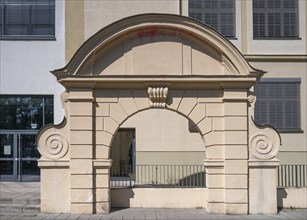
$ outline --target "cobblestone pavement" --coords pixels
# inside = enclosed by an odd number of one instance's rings
[[[202,219],[214,220],[221,219],[221,220],[228,219],[234,219],[238,220],[245,219],[285,219],[294,220],[298,219],[305,220],[307,219],[307,209],[283,210],[276,215],[222,215],[208,214],[202,209],[167,209],[161,208],[157,209],[139,208],[126,208],[128,209],[117,210],[113,210],[110,214],[80,215],[58,214],[16,214],[0,214],[0,220],[11,220],[15,219],[26,220],[49,220],[53,219],[70,220],[107,220],[133,220],[131,219],[140,220],[145,219],[156,220],[154,219],[163,220],[170,219],[174,220],[187,219],[185,220]]]

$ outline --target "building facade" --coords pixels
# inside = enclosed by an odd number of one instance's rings
[[[306,100],[307,42],[306,38],[307,4],[302,0],[279,0],[275,1],[261,0],[244,1],[240,0],[207,0],[139,1],[21,1],[2,0],[0,5],[1,29],[0,52],[0,85],[1,101],[0,105],[1,123],[0,127],[1,143],[1,180],[32,180],[40,177],[36,161],[39,157],[36,149],[35,136],[40,128],[49,123],[59,124],[65,115],[59,95],[66,90],[49,71],[65,66],[77,54],[78,49],[102,29],[106,29],[124,21],[129,17],[141,14],[168,14],[193,18],[196,22],[205,23],[222,34],[224,40],[229,40],[253,67],[267,72],[253,90],[256,96],[254,119],[258,124],[269,124],[276,128],[280,135],[282,143],[277,156],[281,164],[306,164],[307,157],[306,136]],[[157,109],[136,114],[123,122],[114,136],[110,154],[114,166],[171,165],[203,165],[203,160],[218,151],[209,152],[209,148],[204,148],[204,141],[196,125],[191,118]],[[165,46],[149,47],[149,52],[133,56],[127,52],[132,48],[136,51],[140,46],[136,41],[133,46],[125,48],[120,52],[126,56],[114,52],[120,49],[113,48],[101,55],[106,57],[100,68],[105,74],[134,75],[137,67],[129,67],[127,59],[143,59],[150,56],[164,67],[178,64],[179,57],[175,54],[165,51],[166,56],[159,57]],[[176,69],[159,69],[153,64],[147,63],[145,75],[167,75]],[[193,66],[194,75],[201,73],[218,73],[217,65],[211,64],[206,70],[199,61],[199,66]],[[199,53],[191,53],[193,59],[205,53],[215,57],[206,49],[198,49]],[[115,66],[120,66],[122,61],[128,64],[120,69]],[[166,36],[166,41],[173,41],[172,36]],[[177,47],[170,47],[168,51],[177,51]],[[181,71],[184,75],[186,70],[182,69],[173,75]],[[139,63],[138,68],[142,70],[143,66]],[[150,33],[144,32],[145,38]],[[89,70],[84,67],[84,74]],[[148,122],[147,118],[156,119]],[[204,58],[203,63],[208,61]],[[119,74],[121,70],[124,74]]]

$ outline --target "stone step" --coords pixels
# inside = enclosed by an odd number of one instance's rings
[[[38,204],[26,204],[8,203],[2,203],[1,201],[0,206],[0,212],[3,213],[23,213],[36,214],[40,212],[40,205]]]
[[[34,204],[30,204],[26,205],[23,209],[23,213],[32,213],[30,214],[34,213],[32,214],[36,213],[34,214],[40,213],[40,205]]]
[[[12,198],[0,197],[0,204],[4,203],[7,204],[35,204],[39,205],[40,203],[40,198],[38,197],[28,198],[18,197]]]

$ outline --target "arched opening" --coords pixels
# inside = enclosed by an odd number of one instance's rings
[[[163,207],[204,207],[205,193],[205,175],[203,162],[205,158],[205,147],[200,133],[195,128],[191,128],[191,124],[188,118],[179,113],[165,109],[149,109],[135,113],[122,123],[114,136],[110,149],[110,157],[112,160],[112,164],[110,173],[111,203],[112,208],[135,207],[150,207],[148,201],[149,199],[152,207],[160,206]],[[203,195],[203,200],[195,200],[191,199],[196,192]],[[176,200],[179,194],[184,194],[185,200]],[[167,191],[167,196],[161,194],[162,190]],[[171,205],[169,201],[173,201]]]
[[[144,14],[124,19],[104,28],[84,43],[65,67],[52,71],[59,83],[65,87],[66,91],[61,97],[68,119],[58,126],[48,125],[38,133],[38,148],[42,156],[38,163],[41,169],[43,212],[100,213],[110,212],[110,146],[118,129],[122,126],[136,129],[136,138],[145,137],[143,147],[141,139],[136,143],[143,151],[135,158],[136,163],[143,160],[154,165],[162,161],[172,163],[185,161],[186,165],[196,162],[200,163],[202,153],[194,153],[190,162],[183,160],[188,158],[189,152],[196,146],[190,145],[187,118],[195,124],[199,133],[192,140],[196,143],[202,137],[204,151],[206,145],[206,159],[204,163],[206,171],[206,190],[180,190],[171,192],[166,188],[154,189],[140,192],[139,188],[127,192],[127,197],[121,192],[117,195],[131,207],[135,206],[150,207],[183,207],[187,204],[194,207],[206,207],[207,212],[214,213],[245,214],[250,213],[276,213],[276,187],[273,182],[278,162],[275,157],[280,143],[277,133],[270,128],[255,126],[251,119],[252,114],[248,110],[248,103],[253,101],[248,93],[265,72],[252,68],[236,48],[229,41],[212,29],[192,19],[180,16],[161,14]],[[161,112],[172,115],[160,118],[159,114],[146,116],[143,120],[136,119],[147,112],[151,114]],[[177,148],[183,151],[182,155],[171,156],[172,150]],[[186,117],[183,127],[175,127],[175,121],[180,123],[182,116]],[[149,123],[143,128],[145,132],[140,136],[137,124],[144,126],[144,122]],[[149,182],[166,184],[155,175]],[[50,180],[62,180],[56,184],[50,184]],[[277,149],[268,154],[270,147]],[[54,192],[53,197],[48,196],[48,192]],[[125,152],[132,145],[128,142]],[[135,181],[139,174],[135,169]],[[142,177],[140,183],[148,183]],[[152,203],[154,198],[160,202]],[[161,202],[162,197],[168,204]],[[256,198],[254,203],[249,198]],[[271,144],[266,142],[275,139]],[[64,198],[59,202],[58,197]],[[129,172],[124,174],[129,177]]]

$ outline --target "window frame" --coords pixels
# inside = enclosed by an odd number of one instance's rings
[[[0,26],[1,30],[0,31],[0,40],[56,40],[56,1],[54,0],[50,0],[50,2],[48,3],[38,3],[35,1],[31,2],[9,3],[5,3],[6,0],[0,0],[0,9],[1,11],[0,16],[1,14],[0,21]],[[42,6],[44,5],[53,6],[53,8],[49,8],[49,11],[53,9],[54,13],[53,18],[53,24],[48,23],[50,24],[48,25],[53,25],[53,34],[49,35],[36,35],[32,34],[28,35],[25,34],[17,35],[4,34],[5,26],[5,6],[13,6],[11,5],[28,6]],[[36,24],[30,22],[30,24],[27,24],[32,26]],[[32,9],[30,9],[29,12],[30,13]]]
[[[269,8],[268,3],[271,0],[264,0],[264,4],[265,4],[264,8],[257,8],[256,10],[255,6],[254,8],[255,2],[259,0],[252,0],[252,18],[253,26],[252,24],[253,38],[255,40],[300,40],[299,21],[299,2],[298,0],[294,0],[292,1],[296,1],[296,7],[292,9],[293,8],[285,8],[284,5],[284,0],[280,0],[280,8]],[[269,18],[269,13],[280,13],[280,36],[275,35],[270,37],[269,32],[269,25],[270,27]],[[292,13],[290,12],[295,13],[296,19],[295,27],[296,29],[296,34],[291,35],[287,36],[285,34],[285,14],[288,13]],[[264,14],[264,35],[255,35],[255,14],[259,13],[260,12]],[[274,24],[274,28],[277,26],[275,22]]]
[[[301,125],[302,127],[301,119],[302,121],[301,108],[301,78],[262,78],[258,84],[256,86],[260,84],[264,85],[265,84],[270,85],[268,84],[275,85],[281,84],[285,85],[296,84],[298,87],[298,93],[297,97],[289,99],[291,100],[289,101],[297,101],[297,113],[298,117],[297,124],[297,128],[284,127],[282,128],[275,127],[274,125],[270,124],[270,122],[266,121],[263,123],[259,122],[260,118],[258,120],[256,117],[258,113],[256,113],[257,111],[257,101],[261,101],[265,101],[266,103],[265,105],[266,109],[265,111],[266,117],[271,117],[270,115],[271,108],[270,110],[270,105],[267,104],[272,102],[272,100],[276,100],[278,98],[263,98],[263,100],[259,99],[259,94],[256,94],[255,88],[254,86],[254,90],[256,97],[256,101],[254,109],[254,119],[257,124],[260,124],[269,125],[273,127],[280,133],[303,133]],[[283,126],[287,123],[286,122],[285,116],[287,113],[285,109],[286,105],[287,99],[284,94],[286,94],[287,90],[288,89],[283,89],[282,92],[285,93],[280,96],[279,95],[279,100],[282,100],[282,107],[281,116],[277,116],[283,118],[281,124],[282,122]]]
[[[42,114],[37,113],[35,116],[43,118],[42,119],[42,123],[41,127],[32,128],[32,120],[31,122],[30,120],[30,126],[31,128],[21,127],[16,126],[16,124],[12,127],[6,127],[8,128],[3,127],[2,128],[0,124],[0,131],[16,131],[21,130],[28,131],[32,131],[40,129],[44,126],[51,123],[52,124],[54,123],[55,109],[55,103],[54,95],[50,94],[38,95],[28,95],[24,94],[20,95],[10,94],[6,94],[4,95],[0,95],[0,98],[13,98],[17,99],[18,98],[22,99],[26,98],[37,99],[41,99],[40,105],[43,105],[41,111]],[[52,103],[52,120],[50,121],[47,120],[48,115],[47,112],[48,108],[46,100],[48,99],[53,102]],[[32,103],[28,103],[29,107],[30,106],[34,103],[30,102]],[[35,121],[37,121],[38,122],[37,118]],[[1,116],[0,114],[0,118],[1,120]],[[35,124],[39,125],[39,123]]]
[[[233,3],[233,8],[221,8],[221,1],[223,0],[211,0],[211,2],[217,2],[218,7],[216,8],[204,8],[203,5],[205,5],[205,0],[193,0],[195,1],[199,1],[201,5],[201,8],[190,8],[191,1],[194,1],[192,0],[188,0],[188,17],[192,18],[207,25],[215,30],[228,39],[237,39],[236,36],[237,36],[236,29],[236,0],[231,0]],[[222,33],[222,27],[221,29],[222,24],[221,20],[224,13],[233,13],[233,20],[232,29],[233,35],[229,35]],[[217,28],[216,28],[210,24],[205,23],[205,14],[211,13],[213,12],[217,14]],[[194,16],[190,15],[193,13],[194,14],[199,13],[197,14],[201,14],[201,18],[200,20],[196,18],[196,15]],[[197,11],[192,12],[190,11],[195,10]]]

